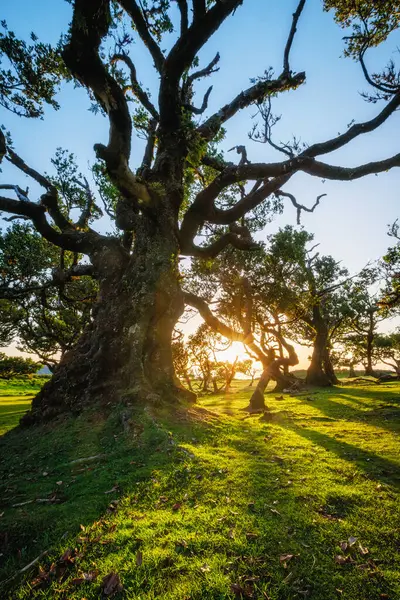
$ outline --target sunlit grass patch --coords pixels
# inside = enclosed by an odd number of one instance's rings
[[[399,555],[400,539],[398,530],[400,471],[399,456],[400,406],[398,385],[368,387],[344,386],[296,397],[268,395],[266,399],[274,416],[270,423],[244,413],[251,391],[242,391],[247,382],[237,382],[232,394],[204,397],[191,411],[130,409],[128,427],[124,427],[127,408],[119,408],[109,415],[88,411],[77,418],[9,434],[1,440],[1,476],[2,580],[47,549],[49,554],[25,575],[3,587],[12,599],[42,598],[99,599],[105,576],[115,573],[124,589],[115,598],[176,599],[269,598],[273,600],[302,598],[363,600],[400,597]],[[68,547],[71,551],[71,561],[60,560]],[[12,506],[32,499],[31,504]],[[38,498],[55,501],[37,503]],[[91,461],[72,462],[87,457]]]

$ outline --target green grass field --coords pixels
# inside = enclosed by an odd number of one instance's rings
[[[0,585],[0,599],[51,598],[89,600],[109,597],[145,600],[299,599],[400,600],[400,440],[400,384],[362,385],[351,384],[297,397],[266,396],[274,415],[271,423],[243,412],[250,394],[241,380],[230,395],[205,397],[189,410],[117,408],[110,415],[87,411],[77,418],[23,430],[11,430],[0,438],[0,580],[13,579]],[[0,399],[1,428],[12,428],[29,403],[28,397],[8,388]],[[41,554],[41,559],[21,575],[16,573]]]

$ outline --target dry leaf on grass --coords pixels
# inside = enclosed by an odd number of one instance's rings
[[[102,587],[103,594],[110,597],[123,590],[123,586],[117,573],[111,572],[110,574],[103,578]]]

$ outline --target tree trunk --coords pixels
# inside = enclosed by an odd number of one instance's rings
[[[369,331],[367,337],[367,345],[366,349],[367,353],[367,363],[365,367],[365,375],[374,377],[375,373],[373,367],[373,348],[374,336],[373,332]]]
[[[271,378],[270,373],[270,366],[265,364],[263,371],[254,391],[250,399],[250,403],[249,408],[250,412],[255,412],[264,410],[268,409],[265,404],[264,395],[265,390]]]
[[[133,402],[167,401],[181,397],[192,399],[196,396],[182,386],[175,375],[172,358],[171,342],[174,325],[184,310],[183,296],[179,286],[178,257],[178,245],[172,228],[166,230],[152,221],[145,222],[144,215],[136,233],[134,254],[130,254],[120,246],[103,248],[91,257],[96,270],[100,288],[98,301],[94,310],[93,321],[84,332],[74,348],[65,354],[51,379],[42,389],[33,401],[31,411],[22,421],[26,423],[49,418],[66,410],[78,411],[85,405],[101,402],[108,404],[118,402],[123,399]]]
[[[355,378],[357,376],[355,371],[354,366],[352,363],[349,367],[349,373],[348,377],[351,378]]]
[[[331,384],[336,385],[340,383],[336,375],[332,362],[329,349],[330,348],[326,347],[325,350],[323,362],[324,368],[325,373],[331,383]]]
[[[326,355],[326,351],[328,340],[328,332],[325,323],[321,322],[315,323],[316,333],[311,361],[306,376],[306,384],[314,386],[327,387],[333,384],[325,372],[324,367],[324,359]]]

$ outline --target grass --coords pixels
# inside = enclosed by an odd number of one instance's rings
[[[346,385],[304,396],[267,397],[275,418],[264,423],[258,415],[249,417],[241,409],[248,404],[249,392],[237,381],[234,393],[204,398],[190,411],[118,407],[107,415],[95,411],[38,428],[10,431],[0,439],[0,541],[1,581],[10,577],[44,551],[49,553],[27,572],[2,586],[1,599],[51,598],[88,600],[102,598],[103,578],[116,573],[124,589],[113,597],[143,600],[216,600],[242,598],[371,600],[400,598],[400,532],[399,528],[400,444],[400,384]],[[6,412],[22,411],[25,398],[15,395],[15,406],[5,397]],[[117,578],[108,582],[111,592],[117,588]],[[350,540],[357,539],[349,549],[339,545]],[[81,463],[72,461],[95,456]]]
[[[35,377],[30,379],[26,378],[7,380],[0,380],[0,436],[9,430],[17,426],[21,417],[29,408],[32,398],[40,389],[47,377]]]

